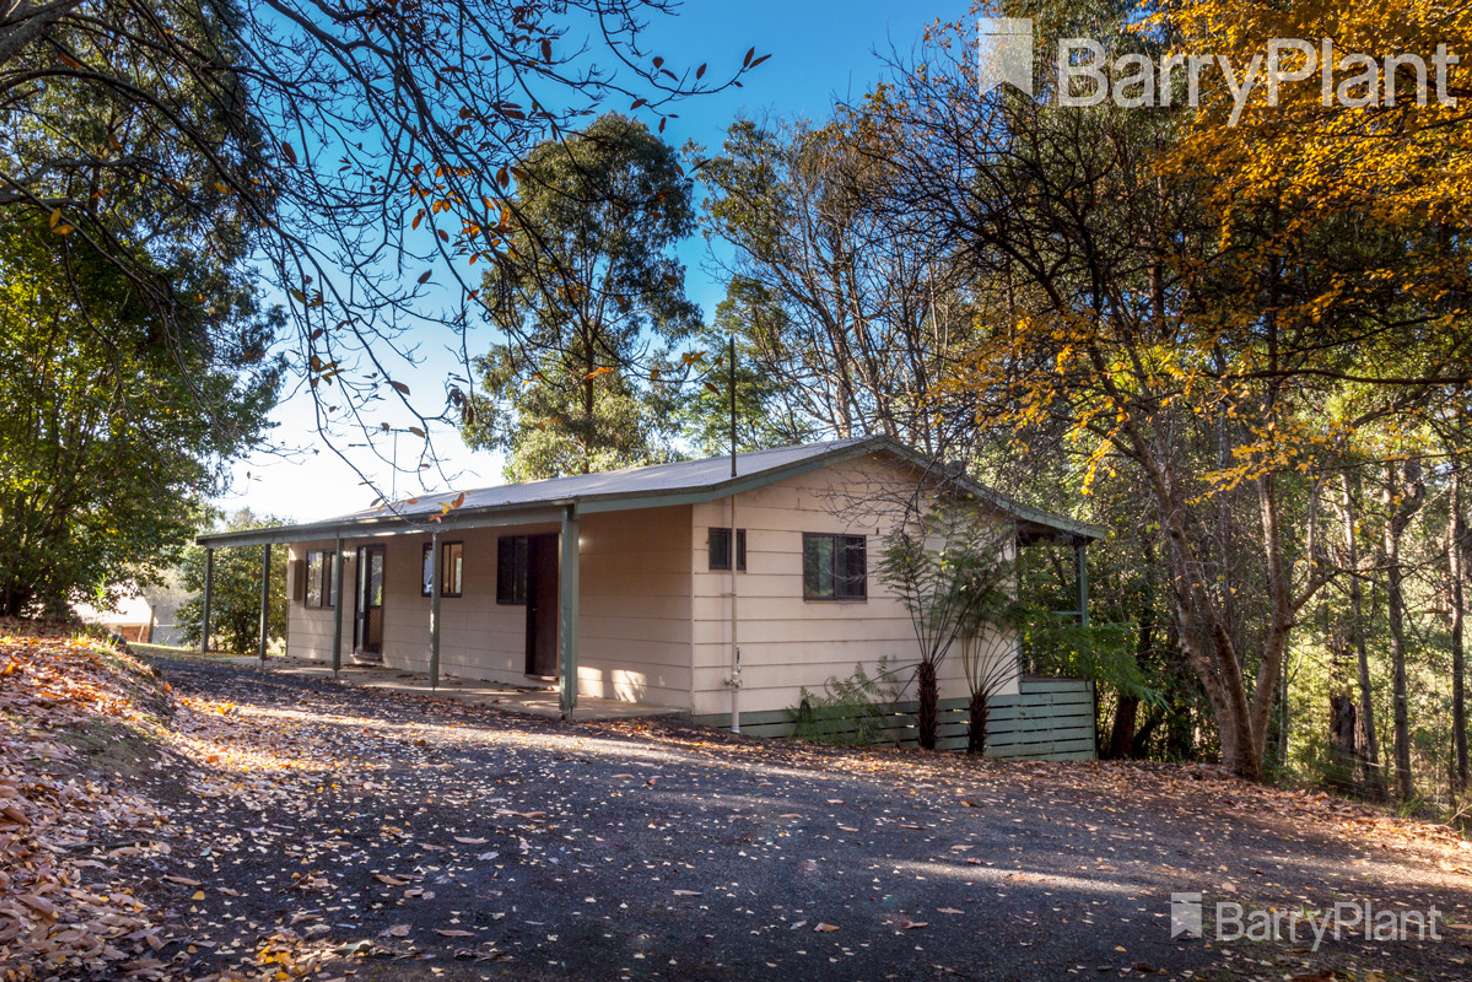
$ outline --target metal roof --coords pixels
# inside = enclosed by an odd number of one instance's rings
[[[889,453],[925,470],[938,470],[941,465],[889,439],[877,437],[848,439],[737,454],[735,478],[731,473],[731,457],[724,456],[464,491],[462,504],[447,511],[445,506],[459,497],[459,492],[426,495],[317,522],[250,530],[203,534],[197,538],[198,544],[219,547],[326,538],[557,521],[568,506],[580,514],[688,504],[751,490],[802,472],[866,454]],[[1027,506],[948,470],[944,478],[1034,528],[1034,534],[1089,539],[1103,538],[1104,530]]]

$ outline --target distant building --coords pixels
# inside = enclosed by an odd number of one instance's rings
[[[121,598],[113,610],[100,609],[88,603],[73,604],[73,611],[84,623],[99,626],[120,635],[128,641],[149,642],[153,632],[153,607],[144,596],[135,595]]]
[[[191,595],[180,586],[176,575],[168,573],[163,584],[146,588],[139,592],[131,584],[121,588],[132,595],[123,596],[112,611],[86,603],[73,604],[73,611],[84,623],[98,625],[132,642],[174,645],[184,644],[182,630],[178,622],[178,610]]]
[[[151,643],[165,645],[185,645],[183,630],[178,621],[179,610],[192,595],[183,588],[176,573],[166,574],[163,584],[143,589],[143,595],[151,606],[153,619],[150,639]]]

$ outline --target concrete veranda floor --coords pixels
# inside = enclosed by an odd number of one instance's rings
[[[427,675],[385,666],[344,664],[337,677],[340,684],[400,693],[427,696],[475,705],[499,707],[504,710],[551,718],[561,718],[559,695],[555,688],[522,687],[442,676],[438,687],[431,687]],[[614,720],[653,716],[678,715],[685,711],[678,708],[579,695],[574,718],[581,721]],[[298,677],[331,680],[334,674],[330,666],[305,660],[269,657],[264,671]],[[250,656],[225,656],[219,660],[244,668],[258,668],[261,662]]]

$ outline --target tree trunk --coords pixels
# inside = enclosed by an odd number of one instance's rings
[[[986,729],[988,713],[987,699],[983,692],[973,692],[970,698],[969,707],[968,740],[967,753],[981,755],[985,753],[986,739]]]
[[[1156,566],[1153,545],[1148,539],[1144,545],[1145,577],[1143,597],[1141,601],[1136,647],[1134,659],[1137,666],[1147,658],[1153,649],[1156,595]],[[1133,756],[1137,729],[1140,701],[1138,697],[1121,693],[1118,700],[1109,738],[1104,755],[1108,759],[1123,759]]]
[[[938,687],[935,663],[927,659],[920,662],[916,671],[918,703],[917,720],[917,733],[919,746],[924,749],[931,750],[935,749],[937,740],[938,718]]]
[[[1222,761],[1241,777],[1258,780],[1260,758],[1252,755],[1251,717],[1240,665],[1229,631],[1213,613],[1205,587],[1196,575],[1184,527],[1171,527],[1166,535],[1171,547],[1167,551],[1173,580],[1174,616],[1180,627],[1179,644],[1200,680],[1218,730]]]
[[[1150,741],[1163,722],[1167,722],[1165,711],[1147,711],[1144,721],[1137,729],[1133,737],[1132,743],[1128,749],[1129,756],[1133,759],[1146,759],[1149,755]],[[1169,756],[1169,749],[1165,754]]]
[[[1257,479],[1256,488],[1258,495],[1267,583],[1271,612],[1253,692],[1251,725],[1248,731],[1253,742],[1252,753],[1258,765],[1257,779],[1261,778],[1270,718],[1274,707],[1283,699],[1282,721],[1286,723],[1286,691],[1281,687],[1285,676],[1289,635],[1295,624],[1295,607],[1290,566],[1284,555],[1279,517],[1276,478],[1272,473]]]
[[[20,586],[8,586],[0,591],[0,617],[15,618],[23,616],[29,604],[30,598],[29,592]]]
[[[1205,571],[1202,554],[1211,544],[1194,535],[1186,517],[1192,512],[1189,493],[1182,488],[1173,466],[1171,448],[1158,429],[1147,430],[1126,416],[1120,442],[1124,450],[1140,466],[1155,503],[1164,543],[1164,566],[1169,570],[1173,614],[1180,629],[1181,648],[1198,676],[1211,707],[1219,733],[1223,761],[1241,778],[1261,780],[1261,737],[1252,728],[1257,711],[1249,705],[1242,662],[1231,635],[1231,624]],[[1256,698],[1270,700],[1275,691],[1281,647],[1275,648],[1271,637],[1263,653]],[[1091,350],[1090,359],[1102,382],[1119,404],[1129,401],[1112,386],[1109,366],[1100,350]],[[1264,541],[1274,541],[1277,528],[1264,530]],[[1269,688],[1265,694],[1260,686],[1265,676]]]
[[[1166,751],[1168,759],[1183,762],[1198,759],[1198,750],[1195,740],[1195,729],[1190,708],[1187,704],[1181,703],[1172,706],[1166,719]]]
[[[1348,625],[1349,640],[1356,654],[1360,701],[1359,718],[1362,751],[1360,755],[1366,791],[1373,798],[1380,801],[1387,793],[1380,759],[1378,733],[1376,728],[1363,609],[1363,586],[1360,567],[1357,529],[1358,521],[1359,479],[1346,470],[1343,476],[1343,498],[1341,504],[1341,522],[1345,533],[1346,563],[1350,572],[1349,590],[1350,610]]]
[[[596,355],[592,338],[585,338],[585,372],[582,384],[583,436],[583,455],[581,463],[581,473],[588,474],[591,469],[591,454],[595,431],[594,418],[595,397],[594,382],[596,375]]]
[[[1353,679],[1353,659],[1346,633],[1341,624],[1334,624],[1327,603],[1320,606],[1321,630],[1330,654],[1329,726],[1328,730],[1329,768],[1328,781],[1332,786],[1351,791],[1356,783],[1356,749],[1357,737]]]
[[[1289,701],[1289,668],[1285,652],[1285,663],[1280,676],[1278,703],[1278,730],[1277,763],[1280,770],[1286,769],[1288,760],[1291,718],[1290,720],[1291,707]]]
[[[1138,724],[1138,713],[1140,701],[1137,697],[1123,694],[1119,696],[1108,743],[1104,755],[1105,759],[1126,759],[1132,755]]]
[[[1395,774],[1398,795],[1402,801],[1409,801],[1414,793],[1411,769],[1408,712],[1408,688],[1406,671],[1405,606],[1403,583],[1404,572],[1400,557],[1403,536],[1412,518],[1423,502],[1425,488],[1418,461],[1410,460],[1404,466],[1404,478],[1409,490],[1402,490],[1400,466],[1393,462],[1388,465],[1385,498],[1388,514],[1384,538],[1384,555],[1387,583],[1388,616],[1393,672]]]
[[[1252,781],[1262,780],[1263,731],[1254,729],[1258,718],[1264,724],[1274,696],[1286,635],[1282,617],[1276,610],[1263,650],[1257,690],[1249,701],[1241,661],[1228,622],[1203,577],[1203,570],[1185,518],[1190,508],[1184,496],[1175,486],[1173,476],[1153,453],[1142,458],[1161,515],[1176,618],[1180,628],[1181,647],[1201,681],[1218,728],[1222,760],[1236,775]],[[1264,528],[1264,542],[1276,542],[1276,523]],[[1275,518],[1275,508],[1264,510],[1264,519]],[[1265,499],[1273,498],[1269,487]]]
[[[1468,783],[1468,758],[1464,680],[1464,579],[1466,567],[1466,533],[1461,490],[1460,471],[1455,465],[1451,473],[1449,539],[1447,547],[1452,667],[1452,697],[1454,760],[1453,785],[1457,791],[1466,790]]]
[[[1353,697],[1347,689],[1330,694],[1330,735],[1331,783],[1340,787],[1350,787],[1354,784],[1356,733],[1356,715]]]
[[[1167,760],[1184,761],[1196,759],[1196,729],[1186,687],[1178,681],[1179,688],[1168,706],[1161,712],[1152,714],[1136,740],[1135,753],[1137,757],[1144,757],[1152,731],[1163,722],[1165,729],[1165,755]],[[1180,650],[1180,626],[1173,617],[1166,622],[1165,651],[1172,652]]]
[[[1180,627],[1181,647],[1200,679],[1218,728],[1223,762],[1244,779],[1260,782],[1269,716],[1276,701],[1285,652],[1297,609],[1303,601],[1294,599],[1291,564],[1284,553],[1275,476],[1269,473],[1256,481],[1261,520],[1261,541],[1272,610],[1259,658],[1255,684],[1249,695],[1242,655],[1232,635],[1235,625],[1223,605],[1231,590],[1222,591],[1207,572],[1203,558],[1211,543],[1194,534],[1188,517],[1193,511],[1190,492],[1182,486],[1166,437],[1126,419],[1120,443],[1141,467],[1155,503],[1165,545],[1165,566],[1170,572],[1174,613]],[[1093,351],[1090,359],[1108,386],[1109,369],[1101,352]]]
[[[1387,582],[1388,614],[1393,672],[1393,706],[1395,775],[1398,798],[1407,802],[1413,796],[1408,729],[1408,690],[1405,660],[1403,574],[1399,561],[1387,550]]]

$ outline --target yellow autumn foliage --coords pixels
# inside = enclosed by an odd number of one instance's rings
[[[1257,56],[1266,64],[1271,39],[1300,39],[1313,45],[1320,69],[1305,80],[1280,84],[1276,107],[1269,104],[1269,85],[1257,85],[1236,126],[1230,125],[1231,96],[1224,85],[1206,88],[1189,132],[1170,158],[1170,166],[1210,177],[1213,201],[1222,213],[1267,203],[1281,208],[1288,228],[1300,230],[1332,213],[1351,211],[1391,224],[1416,223],[1465,229],[1472,215],[1472,5],[1421,0],[1385,0],[1375,4],[1303,0],[1274,5],[1240,0],[1184,0],[1166,5],[1154,21],[1167,20],[1178,53],[1210,53],[1226,57],[1241,71]],[[1363,97],[1373,94],[1352,80],[1360,71],[1350,56],[1366,54],[1381,65],[1379,98],[1374,105],[1345,106],[1338,96]],[[1414,54],[1428,66],[1426,104],[1417,104],[1415,73],[1408,64],[1386,74],[1385,58]],[[1445,103],[1437,99],[1435,69],[1430,67],[1439,45],[1464,63],[1447,67]],[[1323,39],[1333,42],[1332,99],[1324,100]],[[1280,62],[1286,72],[1305,66],[1292,53]],[[1397,93],[1389,106],[1392,81]]]

